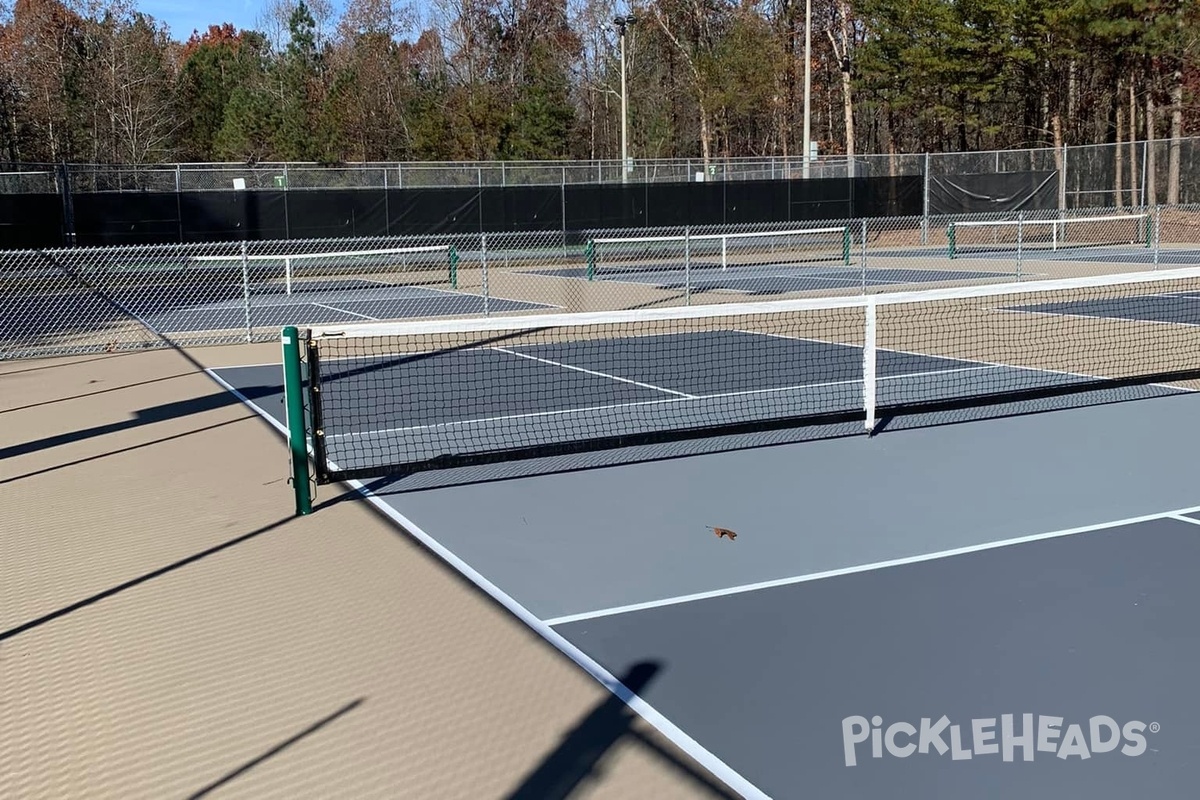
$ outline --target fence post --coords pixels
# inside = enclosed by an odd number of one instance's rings
[[[484,316],[489,316],[489,298],[488,275],[487,244],[487,237],[486,233],[481,233],[481,288],[483,300],[483,310]]]
[[[929,203],[930,171],[930,153],[924,153],[923,184],[923,199],[921,233],[921,245],[927,245],[928,243],[930,212]]]
[[[241,258],[243,289],[244,315],[246,330],[246,341],[251,343],[252,337],[251,303],[250,290],[250,284],[248,264],[248,253],[247,242],[243,239],[241,243]]]
[[[1152,240],[1153,256],[1153,269],[1158,271],[1160,263],[1161,218],[1161,204],[1154,207]]]
[[[1068,162],[1068,146],[1064,144],[1061,148],[1061,167],[1059,181],[1059,208],[1060,212],[1065,212],[1067,208],[1067,184]]]
[[[684,232],[685,248],[684,261],[685,283],[685,305],[690,306],[691,302],[690,291],[691,291],[690,282],[690,259],[691,255],[690,248],[690,226],[685,226]]]
[[[74,246],[76,242],[76,235],[73,208],[73,198],[71,182],[70,167],[63,161],[57,170],[63,217],[63,245],[70,247]]]
[[[860,252],[860,265],[862,280],[862,293],[866,295],[867,281],[867,238],[868,232],[866,218],[860,221],[860,233],[861,237]],[[847,252],[847,264],[849,264],[848,251]],[[847,237],[849,234],[849,228],[847,228]]]
[[[1025,211],[1018,211],[1016,263],[1016,280],[1020,282],[1022,271],[1023,227]]]

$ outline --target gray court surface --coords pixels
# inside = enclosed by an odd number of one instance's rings
[[[687,265],[683,263],[641,267],[599,267],[592,280],[640,283],[668,289],[690,288],[694,293],[717,290],[730,290],[752,295],[765,295],[817,290],[951,281],[996,280],[1011,277],[1012,273],[964,270],[943,270],[869,267],[865,270],[857,263],[851,266],[791,264],[764,264],[731,266],[723,269],[720,264],[700,259]],[[535,274],[562,278],[588,280],[587,267],[573,267],[530,271]],[[928,258],[928,252],[918,252],[919,257]]]
[[[1050,260],[1101,263],[1125,263],[1145,265],[1152,265],[1156,260],[1154,249],[1143,245],[1075,247],[1066,246],[1055,249],[1039,246],[1023,248],[1021,255],[1026,260]],[[1157,256],[1157,263],[1162,265],[1187,266],[1200,264],[1200,249],[1190,248],[1174,248],[1168,245],[1159,250]],[[1014,244],[1001,249],[986,247],[965,247],[956,252],[955,259],[989,258],[1008,257],[1015,259],[1018,253]]]
[[[134,286],[107,288],[105,294],[152,329],[165,334],[310,324],[316,325],[450,315],[480,315],[484,313],[544,309],[546,305],[458,292],[445,288],[387,285],[374,281],[346,279],[296,281],[290,295],[281,281],[254,283],[247,287],[234,283],[180,284],[147,282]],[[94,291],[80,287],[47,292],[0,296],[0,338],[17,340],[72,332],[74,326],[126,321],[124,315]],[[249,292],[249,312],[247,306],[245,291]]]
[[[1195,797],[1200,696],[1193,687],[1200,640],[1194,621],[1200,610],[1200,494],[1193,465],[1200,448],[1200,393],[1161,393],[1143,399],[909,429],[897,425],[872,438],[861,435],[582,469],[416,490],[380,480],[363,486],[369,501],[502,602],[592,674],[609,683],[626,674],[647,675],[630,704],[744,796],[786,798]],[[736,333],[707,342],[728,350],[760,389],[810,378],[836,378],[850,361],[833,346],[794,340],[780,346],[808,354],[805,373],[758,369]],[[284,416],[278,364],[219,370],[216,376],[280,428]],[[612,368],[614,352],[574,344],[531,358],[482,355],[524,380],[544,380],[551,359]],[[700,373],[669,357],[650,378],[692,393],[722,392],[735,377],[720,369]],[[494,411],[482,390],[457,411],[418,406],[407,409],[427,426]],[[894,353],[886,370],[948,379],[952,361]],[[587,403],[600,382],[547,397],[553,406]],[[735,541],[713,535],[717,525],[737,532]],[[627,356],[643,345],[623,342]]]
[[[1200,292],[1180,292],[1151,295],[1017,306],[1007,310],[1035,313],[1167,323],[1179,325],[1200,325]]]

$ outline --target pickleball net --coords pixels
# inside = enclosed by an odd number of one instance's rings
[[[947,227],[948,255],[953,258],[979,253],[1015,253],[1021,250],[1033,253],[1041,251],[1058,252],[1084,248],[1149,248],[1154,238],[1154,216],[1148,213],[1138,213],[1053,219],[1021,218],[1016,219],[957,221]]]
[[[187,266],[218,270],[225,269],[230,275],[245,270],[259,282],[270,280],[276,284],[280,292],[289,295],[299,291],[319,291],[342,288],[330,281],[342,280],[344,286],[369,285],[371,281],[383,285],[398,275],[413,272],[439,272],[452,287],[457,285],[458,252],[454,246],[445,244],[419,246],[368,248],[331,251],[203,255],[194,256],[187,262]]]
[[[318,483],[751,432],[817,426],[841,435],[877,430],[882,421],[910,417],[931,424],[963,418],[959,412],[1020,413],[1060,406],[1046,400],[1068,396],[1086,404],[1191,391],[1200,375],[1200,268],[1159,272],[860,296],[614,312],[335,326],[285,333],[296,337],[307,380],[287,388],[309,408],[299,432],[312,453]]]
[[[752,266],[767,267],[800,266],[832,262],[847,266],[851,264],[852,236],[848,226],[827,226],[751,232],[593,238],[585,243],[586,272],[589,279],[637,271],[677,271],[687,269],[727,269]]]

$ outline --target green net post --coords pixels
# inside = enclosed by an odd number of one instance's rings
[[[955,228],[954,224],[950,223],[947,230],[947,234],[949,249],[949,258],[954,259],[956,255]]]
[[[297,516],[311,513],[312,506],[304,408],[302,366],[300,351],[299,330],[295,327],[290,326],[283,329],[282,336],[285,402],[289,449],[292,471],[291,481],[294,489]]]
[[[458,270],[459,256],[456,246],[451,246],[449,250],[449,260],[450,284],[452,288],[458,289]]]
[[[595,272],[595,247],[594,240],[589,240],[585,246],[585,254],[587,266],[586,274],[589,281],[593,280]]]
[[[852,239],[850,228],[846,227],[843,231],[843,262],[845,266],[851,266],[851,261]]]

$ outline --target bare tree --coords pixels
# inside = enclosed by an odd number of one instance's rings
[[[845,149],[848,166],[852,176],[854,170],[855,140],[852,85],[852,57],[853,39],[851,33],[851,10],[849,0],[837,0],[834,11],[837,33],[836,37],[832,28],[826,29],[841,76],[842,101],[845,130]]]
[[[683,60],[696,99],[699,122],[699,134],[702,157],[706,172],[712,156],[712,125],[710,111],[708,76],[702,66],[711,63],[711,54],[716,37],[714,27],[717,16],[704,0],[671,0],[665,9],[665,0],[658,0],[650,8],[657,25]]]

